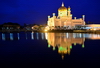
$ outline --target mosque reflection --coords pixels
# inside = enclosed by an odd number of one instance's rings
[[[45,35],[48,42],[48,48],[52,48],[54,51],[55,49],[58,50],[58,53],[61,54],[63,60],[64,59],[64,55],[66,54],[70,55],[71,51],[71,49],[72,49],[74,45],[75,47],[78,43],[83,49],[85,47],[84,42],[85,42],[85,38],[92,39],[93,40],[100,39],[100,34],[88,34],[74,33],[46,33]]]
[[[81,48],[84,48],[84,44],[85,38],[84,39],[83,34],[69,33],[48,33],[47,35],[46,33],[48,44],[49,49],[51,47],[52,47],[54,51],[55,50],[57,46],[58,50],[58,53],[62,55],[62,60],[64,58],[64,54],[70,54],[72,48],[72,44],[77,45],[75,44],[79,44],[83,47]]]

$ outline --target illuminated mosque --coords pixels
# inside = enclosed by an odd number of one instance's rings
[[[62,5],[58,10],[58,16],[55,16],[55,13],[53,13],[53,17],[48,16],[48,19],[47,24],[50,29],[61,29],[59,28],[71,29],[75,28],[77,26],[81,25],[85,25],[85,15],[82,15],[82,18],[76,19],[76,18],[75,16],[73,20],[72,18],[71,9],[70,7],[66,8],[64,5],[64,3],[62,3]]]

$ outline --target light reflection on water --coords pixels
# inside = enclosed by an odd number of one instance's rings
[[[31,39],[35,40],[34,39],[34,32],[32,32],[31,35]]]
[[[25,33],[26,37],[27,40],[27,33]]]
[[[77,44],[81,46],[83,48],[86,46],[84,45],[85,39],[89,39],[93,40],[100,39],[100,35],[98,34],[90,34],[76,33],[35,33],[33,32],[29,33],[25,32],[27,33],[23,33],[21,37],[21,33],[4,33],[0,33],[2,37],[1,38],[2,41],[8,41],[7,37],[8,38],[10,39],[8,40],[14,41],[16,38],[16,36],[18,41],[23,39],[21,39],[23,35],[24,39],[37,40],[37,41],[40,40],[47,40],[48,45],[47,46],[47,47],[52,49],[54,52],[56,49],[61,56],[63,60],[64,59],[64,55],[66,54],[70,55],[71,51],[74,45],[75,47]],[[6,35],[8,34],[8,36]]]
[[[20,38],[19,33],[17,33],[18,37],[18,41]]]
[[[39,38],[39,37],[38,33],[36,33],[37,41]]]
[[[2,33],[2,40],[5,40],[5,35],[6,34]]]
[[[44,40],[44,35],[45,34],[41,33],[42,40]]]
[[[10,33],[10,40],[13,40],[13,33]]]

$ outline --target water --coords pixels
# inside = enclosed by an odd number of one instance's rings
[[[30,67],[39,66],[44,66],[51,67],[49,66],[56,67],[60,67],[58,66],[65,67],[63,66],[70,67],[77,67],[77,66],[81,68],[90,68],[94,66],[95,68],[100,62],[100,35],[98,34],[91,34],[73,33],[43,33],[25,32],[22,32],[18,33],[0,33],[0,66],[6,67],[6,68],[10,66],[11,67],[24,67],[28,66],[28,68]]]

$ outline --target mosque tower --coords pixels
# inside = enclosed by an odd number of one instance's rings
[[[68,16],[69,18],[72,14],[71,15],[71,10],[70,9],[72,8],[68,7]]]

